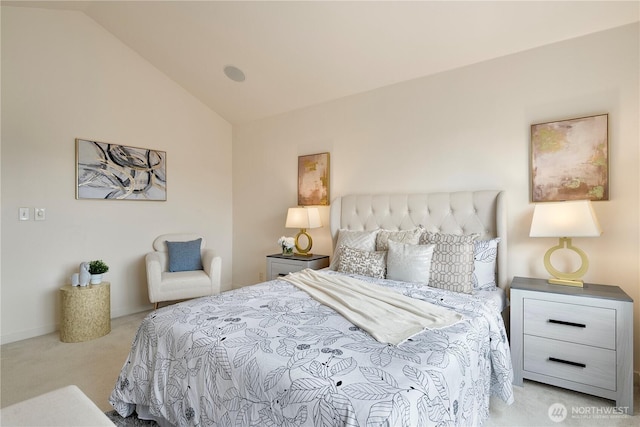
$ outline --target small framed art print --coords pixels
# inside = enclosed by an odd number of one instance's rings
[[[316,205],[325,206],[329,206],[329,152],[316,154],[300,156],[298,158],[298,206],[304,206]]]
[[[608,126],[608,114],[592,116],[531,125],[531,188],[532,202],[543,202],[573,200],[609,200]]]

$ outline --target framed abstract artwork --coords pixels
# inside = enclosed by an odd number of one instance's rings
[[[298,158],[298,206],[304,206],[316,205],[325,206],[329,206],[329,152],[316,154],[300,156]]]
[[[165,201],[167,197],[166,186],[166,152],[81,139],[76,139],[76,199],[144,200],[151,201]]]
[[[573,200],[609,200],[608,126],[608,114],[592,116],[531,125],[531,192],[532,202],[543,202]]]

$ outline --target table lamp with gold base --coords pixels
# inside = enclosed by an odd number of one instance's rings
[[[552,277],[548,279],[549,283],[569,286],[584,287],[582,278],[587,271],[589,266],[588,258],[585,252],[573,245],[571,237],[596,237],[601,235],[602,231],[590,201],[586,200],[573,201],[541,203],[535,205],[530,232],[530,237],[559,237],[558,245],[551,247],[544,255],[544,266]],[[580,267],[572,272],[561,272],[552,266],[551,257],[554,252],[561,249],[568,249],[577,253],[581,261]]]
[[[289,208],[288,211],[285,227],[288,228],[298,228],[300,229],[299,233],[295,236],[295,245],[296,251],[294,255],[299,256],[310,257],[313,255],[310,251],[313,243],[311,236],[307,233],[307,229],[322,227],[322,225],[318,208],[314,207],[304,208],[306,207],[296,207],[294,208]],[[300,243],[300,237],[305,236],[307,240],[307,245],[303,248]]]

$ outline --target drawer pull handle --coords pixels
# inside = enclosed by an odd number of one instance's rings
[[[586,364],[575,362],[565,360],[552,357],[549,357],[548,359],[549,361],[561,363],[579,367],[586,368]]]
[[[548,322],[551,323],[564,325],[578,327],[582,328],[586,328],[586,326],[587,325],[578,323],[563,321],[559,320],[549,319]]]

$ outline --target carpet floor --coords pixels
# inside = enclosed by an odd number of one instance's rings
[[[141,424],[137,417],[129,417],[125,419],[114,413],[108,399],[127,355],[138,326],[148,312],[112,319],[112,332],[105,336],[91,341],[79,343],[62,343],[56,333],[7,344],[0,346],[0,408],[72,384],[77,385],[103,412],[115,415],[114,424],[125,427],[142,426],[152,426],[156,424]],[[483,426],[490,427],[586,426],[633,427],[640,426],[640,386],[636,383],[634,395],[635,416],[610,414],[615,402],[530,381],[525,381],[524,387],[514,387],[515,402],[511,405],[506,405],[498,399],[491,399],[490,417]],[[559,404],[567,410],[565,418],[561,423],[549,418],[549,410]]]

